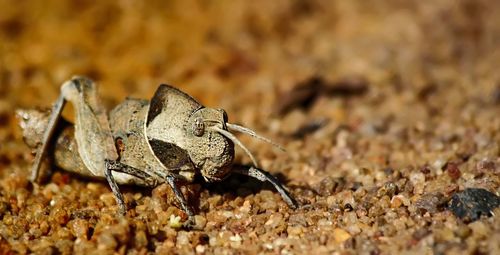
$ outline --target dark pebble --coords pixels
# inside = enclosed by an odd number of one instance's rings
[[[500,197],[484,189],[473,188],[469,188],[459,192],[458,192],[453,195],[450,203],[448,209],[454,213],[458,217],[462,219],[468,219],[474,221],[478,219],[483,215],[488,216],[492,216],[492,211],[500,205]]]

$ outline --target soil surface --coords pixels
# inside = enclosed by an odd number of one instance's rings
[[[500,2],[483,0],[391,1],[98,1],[18,1],[0,0],[0,254],[147,254],[395,254],[401,252],[412,254],[500,254],[500,213],[497,196],[500,190],[500,37]],[[24,143],[15,113],[16,108],[49,108],[58,96],[60,84],[75,74],[88,76],[99,84],[99,94],[109,110],[128,96],[149,99],[159,84],[169,83],[187,92],[206,106],[225,109],[231,121],[251,128],[281,144],[287,153],[245,135],[237,135],[255,155],[260,165],[283,182],[301,205],[297,210],[290,209],[271,185],[236,175],[220,183],[208,184],[201,181],[186,188],[197,211],[197,227],[192,231],[178,226],[187,217],[177,206],[166,184],[153,189],[131,186],[122,188],[129,209],[125,217],[118,216],[115,200],[107,183],[84,178],[50,167],[53,173],[41,184],[32,184],[28,180],[34,155]],[[250,164],[249,158],[237,148],[236,163]],[[474,204],[474,213],[458,208],[471,199]],[[71,107],[64,111],[65,119],[74,120]],[[481,204],[477,197],[493,199]]]

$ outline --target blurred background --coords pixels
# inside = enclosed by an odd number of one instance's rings
[[[314,75],[333,81],[353,76],[366,78],[372,86],[392,86],[421,88],[431,83],[456,86],[467,85],[489,90],[500,79],[496,64],[500,58],[499,46],[500,24],[498,1],[453,0],[433,1],[284,1],[132,1],[72,1],[18,1],[0,0],[0,91],[2,99],[19,106],[45,105],[56,97],[61,83],[75,74],[87,75],[99,82],[103,96],[108,99],[111,105],[129,95],[148,98],[160,82],[175,84],[191,93],[205,103],[233,107],[231,102],[242,102],[250,99],[238,91],[247,91],[253,97],[268,98],[270,93],[285,90]],[[264,106],[274,99],[260,101]]]

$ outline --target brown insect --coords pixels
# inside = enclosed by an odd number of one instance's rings
[[[230,131],[242,132],[277,146],[276,144],[245,127],[229,123],[226,113],[223,109],[206,108],[184,92],[168,85],[160,85],[151,100],[127,99],[110,112],[109,116],[99,101],[96,92],[96,85],[89,79],[82,77],[75,77],[61,85],[61,94],[55,103],[50,115],[34,110],[19,110],[18,114],[22,118],[21,125],[27,144],[32,147],[38,147],[30,181],[37,182],[42,160],[49,151],[49,146],[54,146],[54,164],[65,170],[86,176],[105,177],[116,198],[120,213],[124,214],[127,209],[118,184],[133,184],[153,187],[163,183],[169,183],[182,208],[189,216],[188,224],[193,223],[194,213],[180,190],[180,185],[192,182],[198,173],[208,182],[221,181],[231,173],[244,174],[272,184],[291,208],[296,208],[297,204],[280,182],[267,172],[259,168],[253,155]],[[240,146],[252,160],[253,166],[247,167],[233,164],[234,154],[234,144]],[[67,100],[73,104],[76,112],[76,117],[74,126],[59,118]]]

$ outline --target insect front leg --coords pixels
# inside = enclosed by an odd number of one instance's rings
[[[180,189],[177,178],[173,176],[168,176],[165,178],[167,182],[171,187],[173,191],[183,210],[187,213],[188,217],[188,221],[184,224],[190,228],[195,222],[194,215],[195,215],[192,209],[189,205],[186,199]]]
[[[253,167],[253,166],[249,168],[244,166],[235,166],[233,170],[235,172],[243,175],[250,176],[264,182],[266,181],[272,184],[275,188],[280,194],[285,202],[287,203],[289,207],[294,209],[298,207],[298,205],[296,201],[276,178],[268,172],[264,170]]]

